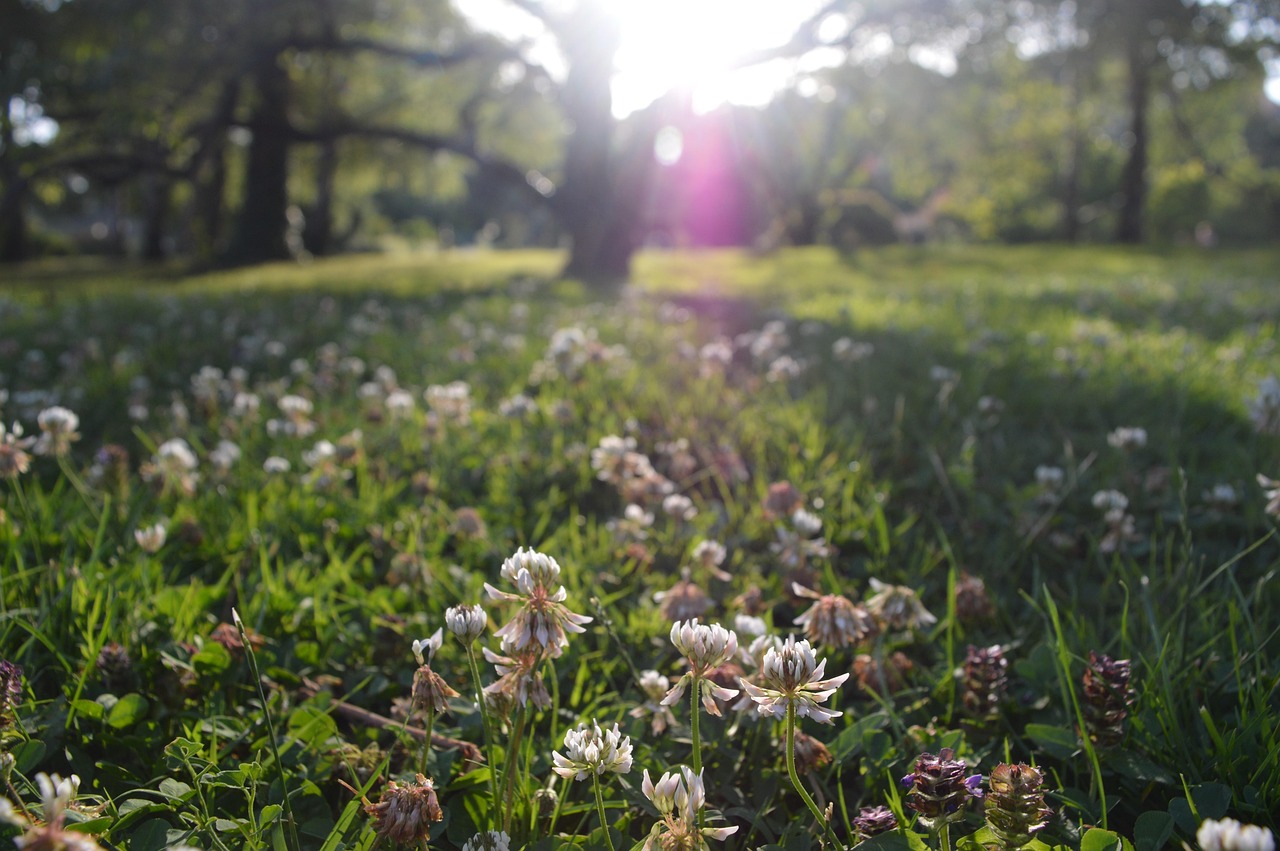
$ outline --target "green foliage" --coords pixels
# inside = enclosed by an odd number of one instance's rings
[[[937,842],[912,823],[897,784],[921,753],[951,748],[977,773],[1009,761],[1038,765],[1055,817],[1030,848],[1154,851],[1192,838],[1201,819],[1230,816],[1272,827],[1280,798],[1275,528],[1253,476],[1280,476],[1277,438],[1255,432],[1248,407],[1268,369],[1277,320],[1273,254],[969,249],[865,252],[850,260],[818,249],[751,258],[734,253],[646,254],[626,301],[600,305],[545,279],[559,259],[550,254],[354,258],[176,280],[34,270],[0,297],[0,340],[14,342],[3,372],[3,419],[35,430],[38,411],[58,401],[80,413],[80,438],[63,464],[43,456],[0,493],[0,655],[26,669],[0,744],[14,759],[12,796],[33,804],[38,771],[81,776],[81,828],[120,848],[287,846],[367,849],[376,840],[362,806],[417,773],[420,745],[395,713],[416,679],[410,644],[442,627],[447,607],[484,601],[494,628],[517,606],[484,599],[484,583],[512,591],[498,568],[520,546],[533,546],[562,564],[567,608],[596,619],[542,670],[552,708],[516,715],[473,765],[455,742],[485,745],[486,724],[472,696],[496,677],[450,636],[428,664],[460,694],[432,722],[439,739],[425,760],[445,815],[431,841],[456,845],[500,824],[528,848],[639,843],[657,818],[639,780],[690,762],[688,693],[661,734],[636,675],[651,668],[675,681],[686,669],[666,638],[682,573],[708,595],[703,620],[732,626],[755,586],[768,628],[784,636],[813,601],[792,596],[792,583],[867,603],[877,581],[910,589],[938,621],[884,627],[878,637],[820,650],[829,676],[849,672],[833,727],[800,721],[831,753],[798,778],[844,842],[860,807],[887,804],[904,824],[866,846],[921,850]],[[728,707],[698,720],[709,826],[737,826],[723,848],[817,847],[813,815],[790,781],[779,725]],[[600,477],[590,454],[607,435],[630,436],[697,513],[678,519],[650,496],[651,524],[627,527],[626,504],[646,498]],[[1131,661],[1133,694],[1116,747],[1082,741],[1081,679],[1091,650]],[[601,777],[601,795],[551,772],[566,730],[592,718],[631,737],[634,768]],[[1011,682],[994,720],[965,716],[955,672],[968,645],[1004,648]],[[189,492],[142,467],[174,436],[192,446],[200,478]],[[802,540],[787,516],[764,513],[771,483],[790,481],[822,530]],[[467,418],[427,408],[427,387],[470,382]],[[957,849],[986,848],[977,808],[950,826]],[[696,563],[692,549],[703,538],[725,545],[727,580]],[[1129,526],[1107,520],[1092,495],[1112,488],[1127,494]],[[313,434],[286,429],[285,395],[308,398]],[[547,351],[555,330],[581,329],[583,358]],[[991,610],[975,610],[959,595],[965,574],[983,579]],[[1146,444],[1121,450],[1107,438],[1119,426],[1144,426]],[[169,534],[150,554],[133,533],[161,521]],[[110,442],[130,453],[123,469],[97,450]],[[1060,485],[1037,482],[1037,465],[1062,467]],[[258,394],[257,414],[236,403],[236,392]],[[391,388],[409,393],[410,408],[388,404]],[[264,470],[267,457],[287,459],[287,473]],[[242,454],[218,464],[223,439]],[[521,416],[516,393],[536,404]]]

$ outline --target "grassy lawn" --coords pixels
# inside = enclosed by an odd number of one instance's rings
[[[63,829],[35,779],[40,772],[80,777],[79,797],[62,819],[108,848],[368,848],[402,839],[460,848],[479,831],[505,830],[513,847],[631,848],[651,836],[671,846],[712,828],[711,847],[934,849],[1031,846],[1150,851],[1195,840],[1201,821],[1227,816],[1276,829],[1280,802],[1279,542],[1259,474],[1280,479],[1280,392],[1265,393],[1279,367],[1280,252],[948,247],[837,254],[830,251],[644,253],[628,291],[605,303],[552,278],[561,258],[552,252],[413,254],[355,257],[198,275],[67,262],[0,272],[0,531],[0,666],[0,770],[15,822],[0,838]],[[824,661],[830,698],[754,701],[783,660]],[[707,812],[663,814],[661,774],[701,766]],[[474,645],[445,630],[440,645],[410,646],[446,626],[446,609],[483,603],[488,624]],[[938,805],[928,784],[962,760],[988,794],[986,808],[961,789]],[[723,633],[668,633],[690,618],[736,631],[728,654]],[[76,413],[76,439],[60,447],[56,435],[58,406]],[[628,738],[592,744],[591,722]],[[1017,764],[1023,797],[1001,794]],[[678,682],[688,687],[669,708],[658,702]]]

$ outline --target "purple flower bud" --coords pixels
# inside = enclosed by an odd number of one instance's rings
[[[984,777],[980,774],[976,774],[968,777],[963,781],[970,795],[976,798],[984,798],[984,793],[981,787]]]

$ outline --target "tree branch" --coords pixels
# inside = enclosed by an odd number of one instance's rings
[[[431,50],[419,50],[371,38],[341,38],[331,34],[315,36],[294,36],[277,43],[277,50],[292,49],[307,52],[347,53],[368,52],[405,61],[422,68],[450,68],[478,58],[518,58],[515,47],[502,45],[495,42],[478,41],[448,53],[442,53]]]

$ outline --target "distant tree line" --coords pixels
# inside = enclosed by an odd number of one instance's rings
[[[801,75],[767,107],[695,114],[677,92],[622,120],[614,118],[610,79],[622,35],[604,0],[507,0],[530,21],[528,38],[514,43],[478,29],[445,0],[14,0],[0,10],[0,261],[19,261],[49,248],[49,233],[89,225],[91,242],[119,248],[127,222],[139,254],[154,259],[176,251],[205,263],[249,263],[349,249],[364,234],[397,231],[409,238],[570,246],[565,273],[604,286],[625,279],[633,253],[643,244],[860,244],[945,237],[984,240],[1266,240],[1280,232],[1280,113],[1263,95],[1264,60],[1280,56],[1280,0],[882,0],[872,3],[832,0],[799,26],[788,44],[741,59],[745,64],[824,51],[845,60]],[[559,51],[557,68],[541,67],[532,46],[551,41]],[[678,146],[679,158],[654,156],[659,142]]]

